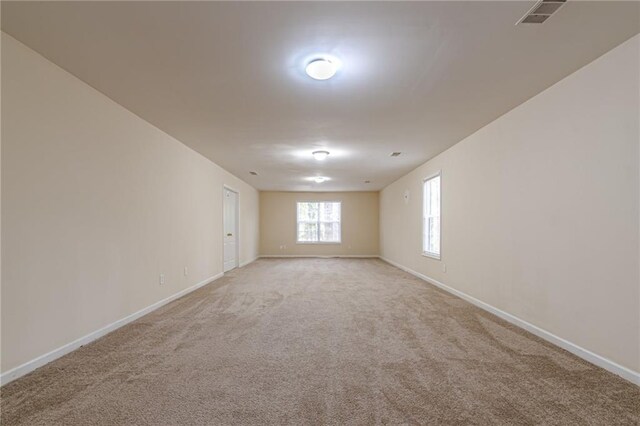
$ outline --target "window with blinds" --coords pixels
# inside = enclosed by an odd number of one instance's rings
[[[423,187],[423,255],[440,259],[441,225],[441,176],[440,173],[424,180]]]
[[[341,243],[341,202],[297,202],[297,243]]]

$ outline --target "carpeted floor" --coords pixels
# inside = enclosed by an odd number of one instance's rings
[[[8,385],[1,389],[2,425],[51,425],[308,424],[467,424],[490,425],[504,424],[595,425],[638,424],[640,413],[640,388],[635,386],[377,259],[264,259],[238,270]]]

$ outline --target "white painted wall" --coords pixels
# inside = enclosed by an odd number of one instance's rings
[[[475,133],[384,189],[380,197],[381,256],[441,282],[636,372],[640,370],[639,134],[639,60],[640,36],[636,36]],[[442,261],[421,257],[421,180],[442,169]],[[403,192],[409,189],[410,203],[403,202]]]
[[[2,34],[2,265],[1,309],[2,373],[12,369],[222,272],[223,247],[222,228],[223,183],[237,190],[240,195],[240,263],[245,263],[258,256],[258,191],[122,107],[10,37]],[[159,285],[159,273],[165,273],[167,283]],[[188,277],[182,273],[186,265]]]

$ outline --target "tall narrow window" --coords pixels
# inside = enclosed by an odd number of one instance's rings
[[[426,179],[423,184],[423,255],[440,259],[441,225],[440,227],[441,217],[441,176],[440,173]]]
[[[341,243],[341,202],[297,202],[297,243]]]

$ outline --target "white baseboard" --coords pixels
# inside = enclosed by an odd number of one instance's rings
[[[281,258],[310,257],[328,258],[333,257],[358,258],[379,258],[388,263],[473,304],[503,319],[508,322],[524,329],[539,337],[568,351],[633,383],[640,386],[640,373],[618,364],[551,333],[513,315],[501,310],[425,275],[412,270],[386,258],[374,255],[337,255],[333,256],[291,255],[263,255],[244,263],[240,266],[245,266],[259,258]],[[158,302],[63,346],[12,369],[0,375],[0,386],[10,382],[105,335],[201,287],[222,277],[223,272],[213,276]]]
[[[261,258],[379,258],[379,255],[343,255],[337,254],[335,255],[264,255],[258,256]]]
[[[247,261],[243,262],[239,264],[239,268],[241,268],[248,265],[253,262],[257,260],[260,256],[258,256],[254,258]]]
[[[177,293],[110,324],[102,328],[73,341],[10,370],[0,375],[0,387],[27,374],[40,367],[73,351],[151,312],[205,285],[214,281],[223,276],[223,273],[219,273]]]
[[[495,315],[512,324],[524,329],[541,338],[572,353],[577,356],[597,366],[605,369],[635,384],[640,386],[640,373],[618,364],[611,360],[594,353],[554,334],[484,302],[427,276],[417,272],[381,256],[380,259],[396,267],[421,279],[469,302],[478,307]]]

